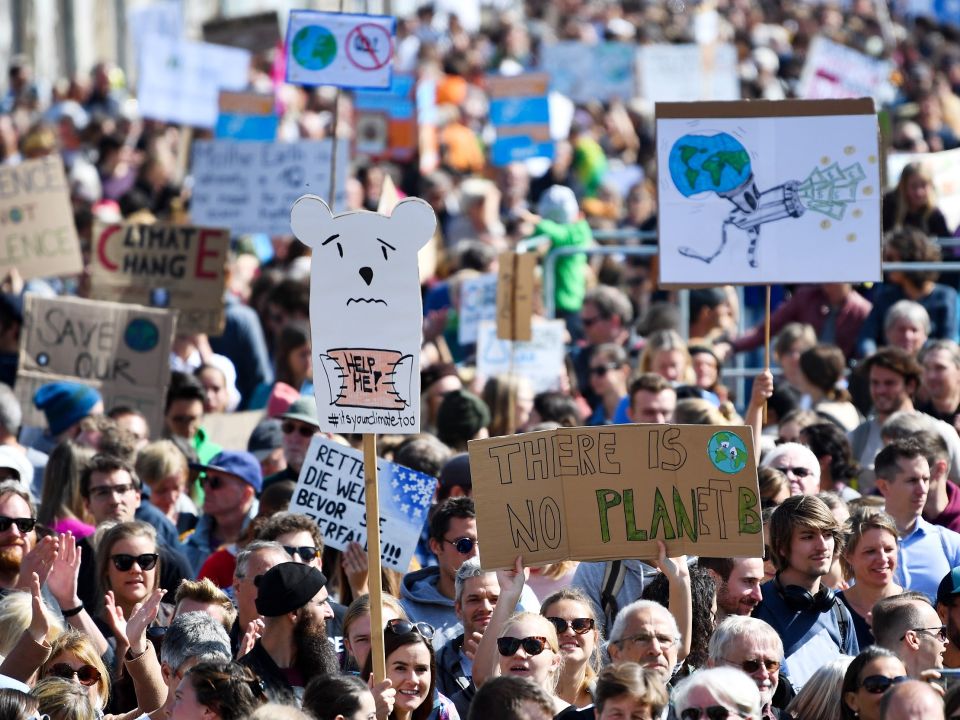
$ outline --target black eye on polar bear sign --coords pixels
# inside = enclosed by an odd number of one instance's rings
[[[371,283],[373,278],[373,271],[369,266],[364,266],[359,269],[359,273],[362,278],[365,282],[368,287]]]

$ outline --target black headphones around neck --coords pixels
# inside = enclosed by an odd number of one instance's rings
[[[835,591],[823,585],[815,595],[802,587],[795,585],[784,586],[781,581],[779,572],[774,579],[774,585],[779,595],[790,609],[796,611],[812,610],[821,613],[830,611],[837,600]]]

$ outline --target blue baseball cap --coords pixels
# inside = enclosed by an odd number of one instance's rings
[[[189,468],[202,472],[212,470],[233,475],[252,486],[258,495],[261,491],[263,480],[260,463],[254,455],[248,452],[240,451],[223,451],[213,457],[207,464],[197,463],[191,463]]]

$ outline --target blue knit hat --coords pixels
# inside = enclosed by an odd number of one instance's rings
[[[91,387],[79,383],[65,382],[55,382],[41,386],[35,393],[33,399],[34,405],[45,414],[51,435],[57,436],[90,414],[91,409],[102,400],[100,393]]]

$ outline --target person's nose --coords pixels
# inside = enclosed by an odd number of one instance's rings
[[[749,595],[749,597],[757,601],[758,602],[762,601],[762,592],[759,584],[757,584],[752,586]]]

